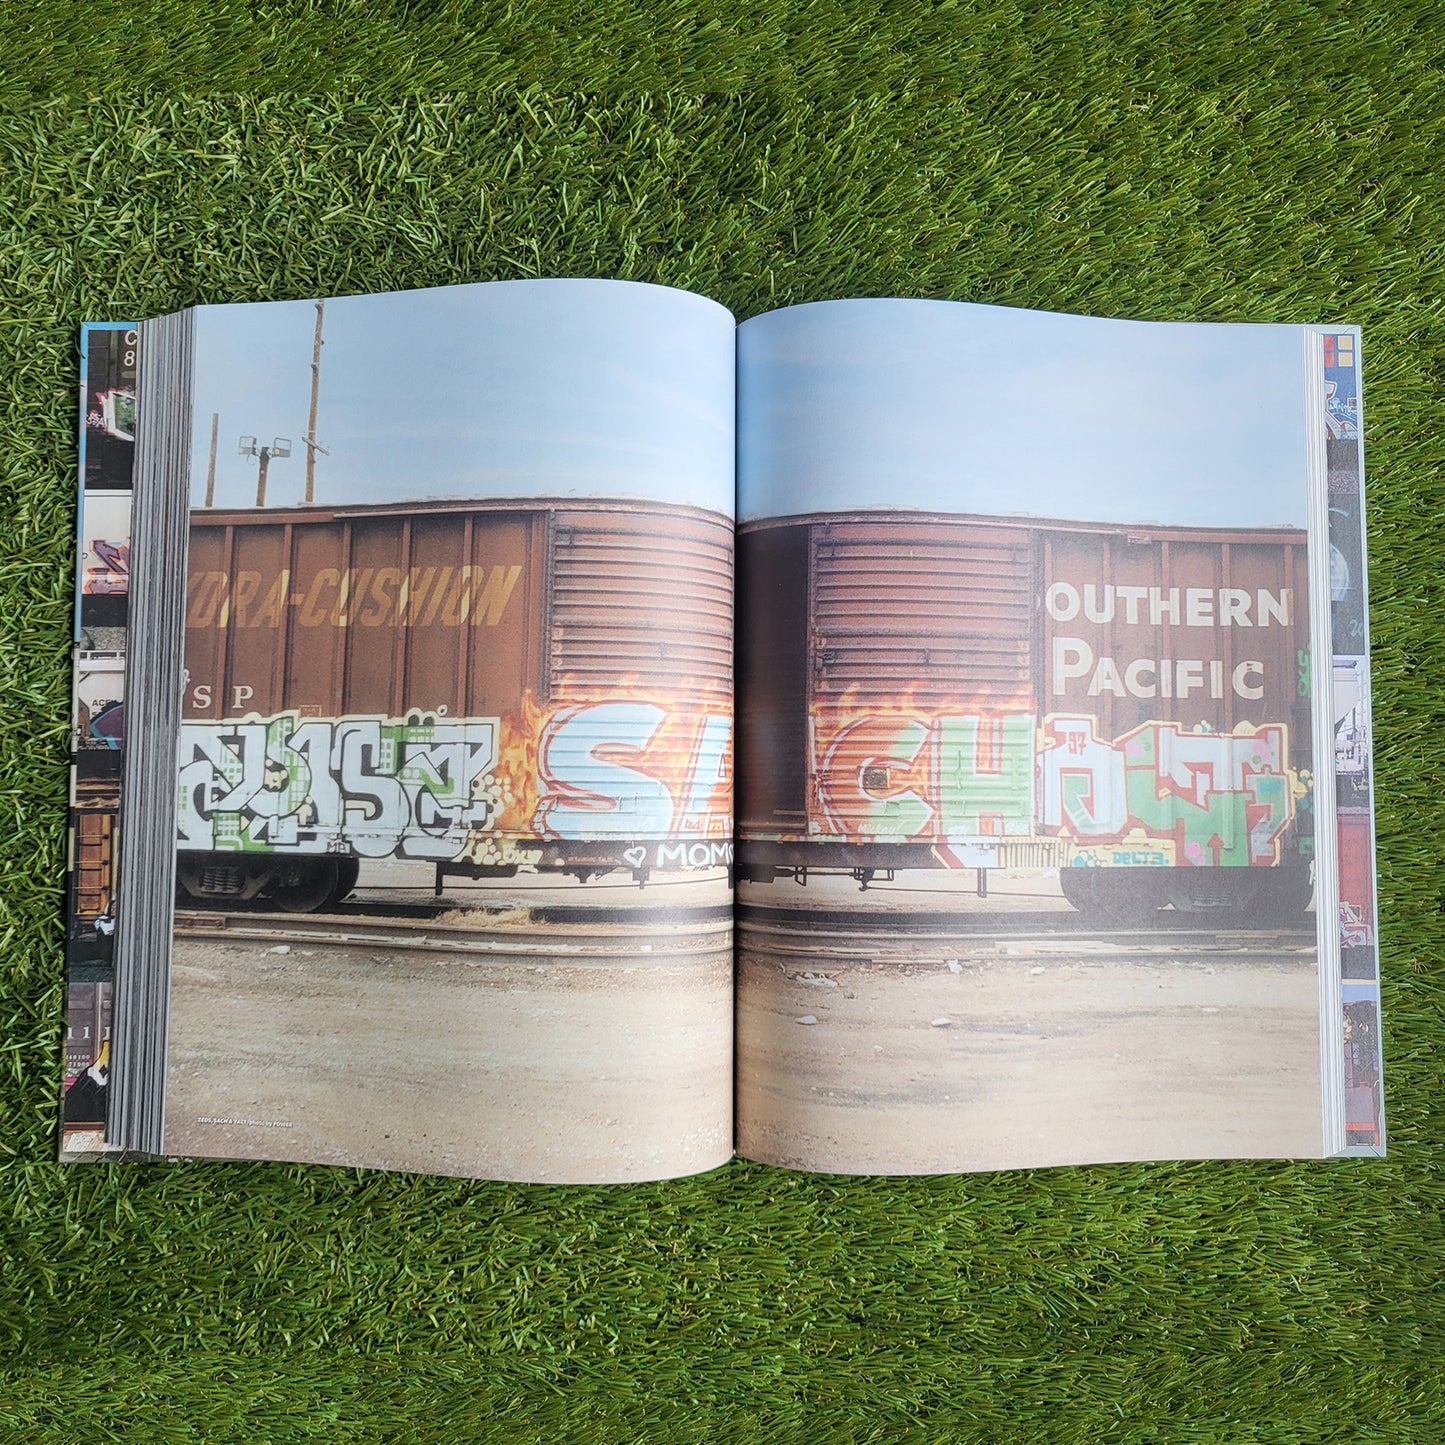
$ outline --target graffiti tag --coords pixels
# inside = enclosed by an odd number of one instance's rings
[[[1231,734],[1187,730],[1176,723],[1150,722],[1114,740],[1096,738],[1093,717],[1049,716],[1038,733],[1030,714],[976,715],[895,713],[856,717],[829,734],[817,747],[814,783],[822,827],[851,840],[1027,836],[1034,833],[1035,799],[1040,830],[1087,845],[1124,844],[1128,860],[1203,865],[1259,865],[1277,862],[1280,837],[1293,819],[1303,787],[1288,767],[1287,729],[1282,725],[1246,726]]]
[[[903,714],[864,717],[841,728],[821,751],[817,769],[818,798],[826,825],[854,838],[907,838],[923,834],[1000,836],[1031,833],[1033,719],[1026,713],[986,717],[948,714],[936,717]]]
[[[82,587],[84,593],[93,595],[126,593],[128,589],[130,550],[129,542],[116,543],[101,539],[92,539],[87,549],[99,560],[99,565],[86,567]]]
[[[709,838],[732,835],[730,772],[731,713],[707,712],[694,705],[674,709],[649,701],[614,700],[562,707],[547,715],[540,726],[537,771],[538,802],[529,823],[539,836],[562,839]]]
[[[1093,736],[1094,718],[1054,717],[1046,720],[1041,758],[1041,823],[1085,842],[1121,838],[1129,828],[1140,828],[1147,836],[1174,841],[1177,862],[1198,865],[1262,865],[1277,861],[1278,841],[1294,814],[1294,795],[1287,765],[1286,728],[1277,723],[1227,734],[1188,731],[1173,723],[1147,723],[1109,744]]]
[[[305,853],[348,852],[371,858],[451,859],[465,846],[469,834],[492,823],[494,806],[484,785],[496,759],[497,720],[421,722],[374,719],[317,720],[284,713],[276,717],[235,722],[188,722],[181,727],[178,826],[180,847],[194,850]]]
[[[291,713],[235,721],[182,723],[179,777],[179,846],[187,850],[354,854],[363,858],[482,860],[493,844],[529,838],[647,844],[645,862],[659,868],[709,867],[731,862],[731,715],[719,702],[668,707],[655,702],[617,699],[540,709],[529,705],[524,719],[406,720],[375,718],[314,719]]]

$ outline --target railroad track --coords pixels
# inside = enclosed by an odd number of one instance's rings
[[[1316,950],[1313,930],[1211,930],[1179,928],[1156,930],[1068,930],[1016,925],[1008,931],[930,929],[926,931],[873,927],[867,930],[823,931],[806,921],[804,926],[742,918],[738,925],[738,953],[845,963],[941,965],[949,961],[1046,959],[1082,962],[1094,959],[1141,960],[1187,956],[1224,961],[1270,956],[1313,960]]]
[[[962,915],[962,927],[931,916],[926,926],[880,925],[875,914],[868,927],[824,928],[806,914],[784,919],[758,919],[750,909],[736,924],[739,952],[818,961],[931,965],[968,959],[1139,959],[1186,956],[1224,960],[1264,956],[1314,958],[1313,930],[1209,929],[1176,925],[1152,929],[1093,930],[1065,916],[1063,928],[1049,914],[1027,924],[1016,914],[1007,929],[979,927],[987,915]],[[299,946],[400,951],[518,959],[659,961],[713,955],[728,950],[734,925],[731,918],[686,916],[640,924],[634,917],[601,922],[593,915],[587,924],[492,923],[481,913],[476,924],[438,922],[435,918],[362,915],[354,913],[312,914],[227,913],[177,910],[176,937]]]
[[[930,936],[1013,937],[1021,932],[1088,938],[1105,937],[1121,939],[1144,936],[1217,936],[1225,939],[1268,935],[1310,941],[1316,937],[1313,915],[1302,918],[1296,928],[1268,929],[1212,914],[1162,911],[1139,925],[1101,925],[1072,910],[1026,912],[983,909],[944,911],[934,909],[838,910],[814,907],[790,908],[740,903],[736,916],[741,925],[805,928],[817,933],[857,935],[906,933],[909,938],[926,938]]]
[[[406,918],[369,917],[341,914],[238,914],[177,910],[174,929],[176,937],[265,943],[283,947],[311,946],[575,962],[627,959],[642,963],[709,956],[729,950],[732,930],[731,919],[691,919],[685,928],[672,924],[615,923],[608,925],[534,927],[529,923],[512,926],[449,924]]]
[[[367,899],[332,906],[331,913],[339,918],[396,918],[429,919],[464,910],[481,918],[491,913],[512,913],[524,908],[534,923],[641,923],[678,920],[732,919],[734,910],[726,903],[670,903],[665,898],[645,908],[634,903],[610,907],[593,903],[536,903],[528,899],[502,899],[486,903],[454,897],[444,897],[433,902],[396,903]]]
[[[326,916],[367,921],[383,919],[426,921],[463,910],[475,914],[481,927],[488,916],[512,914],[524,908],[533,923],[571,925],[575,924],[626,925],[634,922],[690,927],[695,922],[732,920],[734,912],[729,904],[678,905],[662,900],[647,908],[631,904],[615,907],[580,904],[552,904],[514,898],[483,902],[473,899],[460,900],[453,896],[434,901],[398,901],[376,900],[369,897],[333,905]],[[309,915],[271,912],[265,909],[234,905],[225,909],[190,910],[212,916],[224,916],[242,920],[264,917],[288,919]]]

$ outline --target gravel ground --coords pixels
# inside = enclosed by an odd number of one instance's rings
[[[264,943],[178,939],[174,963],[166,1124],[166,1150],[185,1155],[306,1161],[545,1182],[607,1182],[668,1177],[717,1167],[731,1154],[732,961],[730,951],[678,963],[655,953],[602,963],[476,959],[306,943],[277,954]]]
[[[1316,974],[1312,948],[1221,955],[1183,949],[1166,957],[1127,959],[1102,940],[1020,956],[1019,946],[999,943],[993,956],[962,939],[954,949],[931,943],[918,964],[772,958],[745,935],[738,984],[738,1152],[764,1162],[839,1172],[924,1173],[1163,1158],[1317,1156],[1321,1149]]]

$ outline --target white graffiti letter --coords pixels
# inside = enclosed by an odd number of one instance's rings
[[[585,706],[555,719],[542,738],[539,772],[544,795],[537,812],[538,825],[559,838],[641,838],[666,836],[670,829],[674,804],[664,784],[620,760],[638,755],[652,739],[667,716],[661,708],[648,703],[612,702]]]

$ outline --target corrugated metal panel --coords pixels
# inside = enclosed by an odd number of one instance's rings
[[[937,520],[877,522],[862,520],[814,527],[812,570],[813,695],[823,702],[854,690],[860,699],[908,695],[916,701],[938,699],[960,704],[985,698],[1027,698],[1031,680],[1031,555],[1028,531],[1012,526],[983,527]]]
[[[732,525],[728,519],[681,506],[605,501],[557,504],[544,501],[192,513],[184,723],[191,726],[185,836],[204,852],[216,837],[244,837],[265,849],[320,852],[344,835],[358,854],[430,857],[511,837],[614,840],[731,839]],[[452,731],[426,766],[471,771],[401,778],[389,749],[354,727],[328,735],[324,720],[410,719],[417,713]],[[211,780],[264,748],[266,763],[254,762],[222,814],[209,807]],[[301,718],[271,729],[204,727],[289,713]],[[408,733],[406,747],[430,745]]]
[[[684,691],[709,686],[731,689],[733,644],[733,529],[723,520],[634,514],[593,516],[571,511],[557,514],[552,549],[550,655],[551,694],[556,697],[594,694],[626,680],[660,689]]]
[[[676,508],[620,507],[616,503],[560,509],[525,503],[512,510],[480,506],[294,511],[274,515],[195,512],[191,525],[187,719],[298,711],[304,716],[387,715],[444,708],[451,715],[485,716],[515,711],[524,697],[583,697],[631,683],[661,692],[730,689],[732,680],[733,532],[727,520]]]
[[[295,712],[304,717],[437,715],[486,717],[518,709],[525,693],[542,689],[543,595],[546,512],[456,508],[449,511],[251,515],[193,513],[190,541],[186,720]]]

